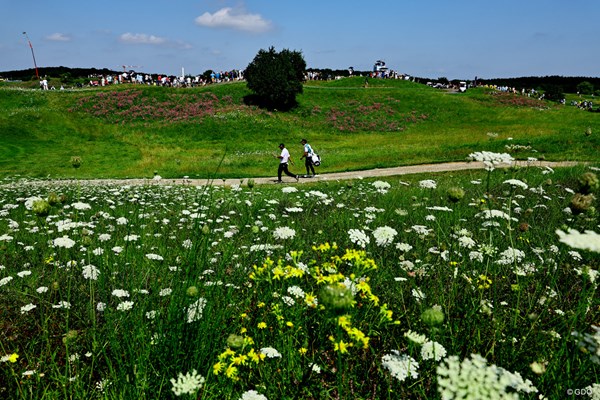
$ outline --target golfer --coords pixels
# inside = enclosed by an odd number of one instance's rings
[[[300,158],[300,159],[305,158],[306,176],[304,177],[315,177],[315,172],[312,160],[312,155],[313,157],[314,152],[312,148],[305,138],[300,141],[303,146],[303,154]]]
[[[280,159],[278,170],[278,178],[277,183],[282,183],[282,171],[288,176],[293,177],[298,183],[299,176],[291,173],[288,169],[288,162],[293,163],[289,151],[284,147],[286,146],[282,143],[278,146],[281,151],[279,156],[275,154],[273,156]]]

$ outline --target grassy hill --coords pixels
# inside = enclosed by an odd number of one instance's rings
[[[300,139],[306,137],[323,158],[320,173],[424,163],[464,160],[473,151],[509,152],[516,158],[536,157],[551,160],[600,160],[600,113],[585,112],[576,108],[478,88],[461,94],[442,91],[408,81],[370,80],[368,88],[364,88],[364,78],[350,78],[335,81],[307,82],[297,108],[288,113],[270,112],[244,104],[243,98],[250,93],[243,82],[188,89],[122,85],[103,88],[57,91],[22,90],[0,85],[0,176],[108,178],[150,177],[155,171],[164,177],[216,177],[230,178],[275,175],[276,164],[270,156],[283,141],[297,159],[301,152]],[[74,170],[70,161],[73,156],[82,157],[81,169]]]

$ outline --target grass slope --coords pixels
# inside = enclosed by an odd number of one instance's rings
[[[414,164],[463,160],[473,151],[510,152],[516,158],[536,157],[551,160],[598,160],[600,141],[596,134],[585,136],[586,129],[600,132],[600,114],[585,112],[570,106],[561,106],[520,96],[499,93],[485,89],[475,89],[463,94],[443,92],[409,81],[371,80],[366,89],[362,77],[326,82],[308,82],[298,100],[299,106],[289,113],[269,112],[243,104],[243,97],[250,93],[243,82],[190,89],[126,86],[87,90],[43,92],[0,87],[0,176],[107,178],[150,177],[155,171],[164,177],[208,177],[218,172],[218,177],[233,178],[274,175],[276,166],[270,155],[284,141],[296,159],[301,153],[300,139],[306,136],[323,158],[320,173]],[[74,171],[70,163],[71,156],[80,156],[83,162],[81,169]],[[294,169],[303,171],[298,163]]]

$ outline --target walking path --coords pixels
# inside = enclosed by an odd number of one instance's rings
[[[485,169],[483,162],[452,162],[450,163],[427,164],[356,171],[322,174],[312,178],[300,178],[298,183],[339,180],[347,180],[365,178],[396,176],[420,173],[432,173],[465,170]],[[247,183],[249,178],[227,179],[163,179],[106,179],[84,180],[75,181],[71,180],[59,181],[66,184],[73,183],[96,185],[112,185],[116,184],[131,185],[190,185],[194,186],[207,185],[238,185],[243,182]],[[586,162],[574,162],[570,161],[556,162],[536,161],[532,162],[522,161],[514,161],[511,166],[551,168],[566,167],[584,164]],[[261,177],[252,179],[256,185],[272,184],[276,182],[277,177]],[[284,176],[284,184],[296,184],[296,180]],[[510,165],[500,165],[496,168],[508,168]],[[35,183],[44,181],[31,181]]]

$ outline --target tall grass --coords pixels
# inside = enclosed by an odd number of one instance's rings
[[[0,354],[0,395],[13,399],[91,398],[124,399],[178,398],[225,399],[253,398],[286,399],[370,398],[379,399],[457,397],[459,386],[481,398],[497,384],[497,393],[525,398],[566,398],[569,389],[599,392],[598,336],[593,327],[600,319],[596,277],[600,261],[598,253],[569,247],[561,241],[555,230],[598,231],[597,199],[571,201],[576,193],[598,190],[589,167],[552,170],[532,165],[528,168],[443,174],[278,187],[121,186],[63,185],[59,183],[6,180],[0,188]]]

